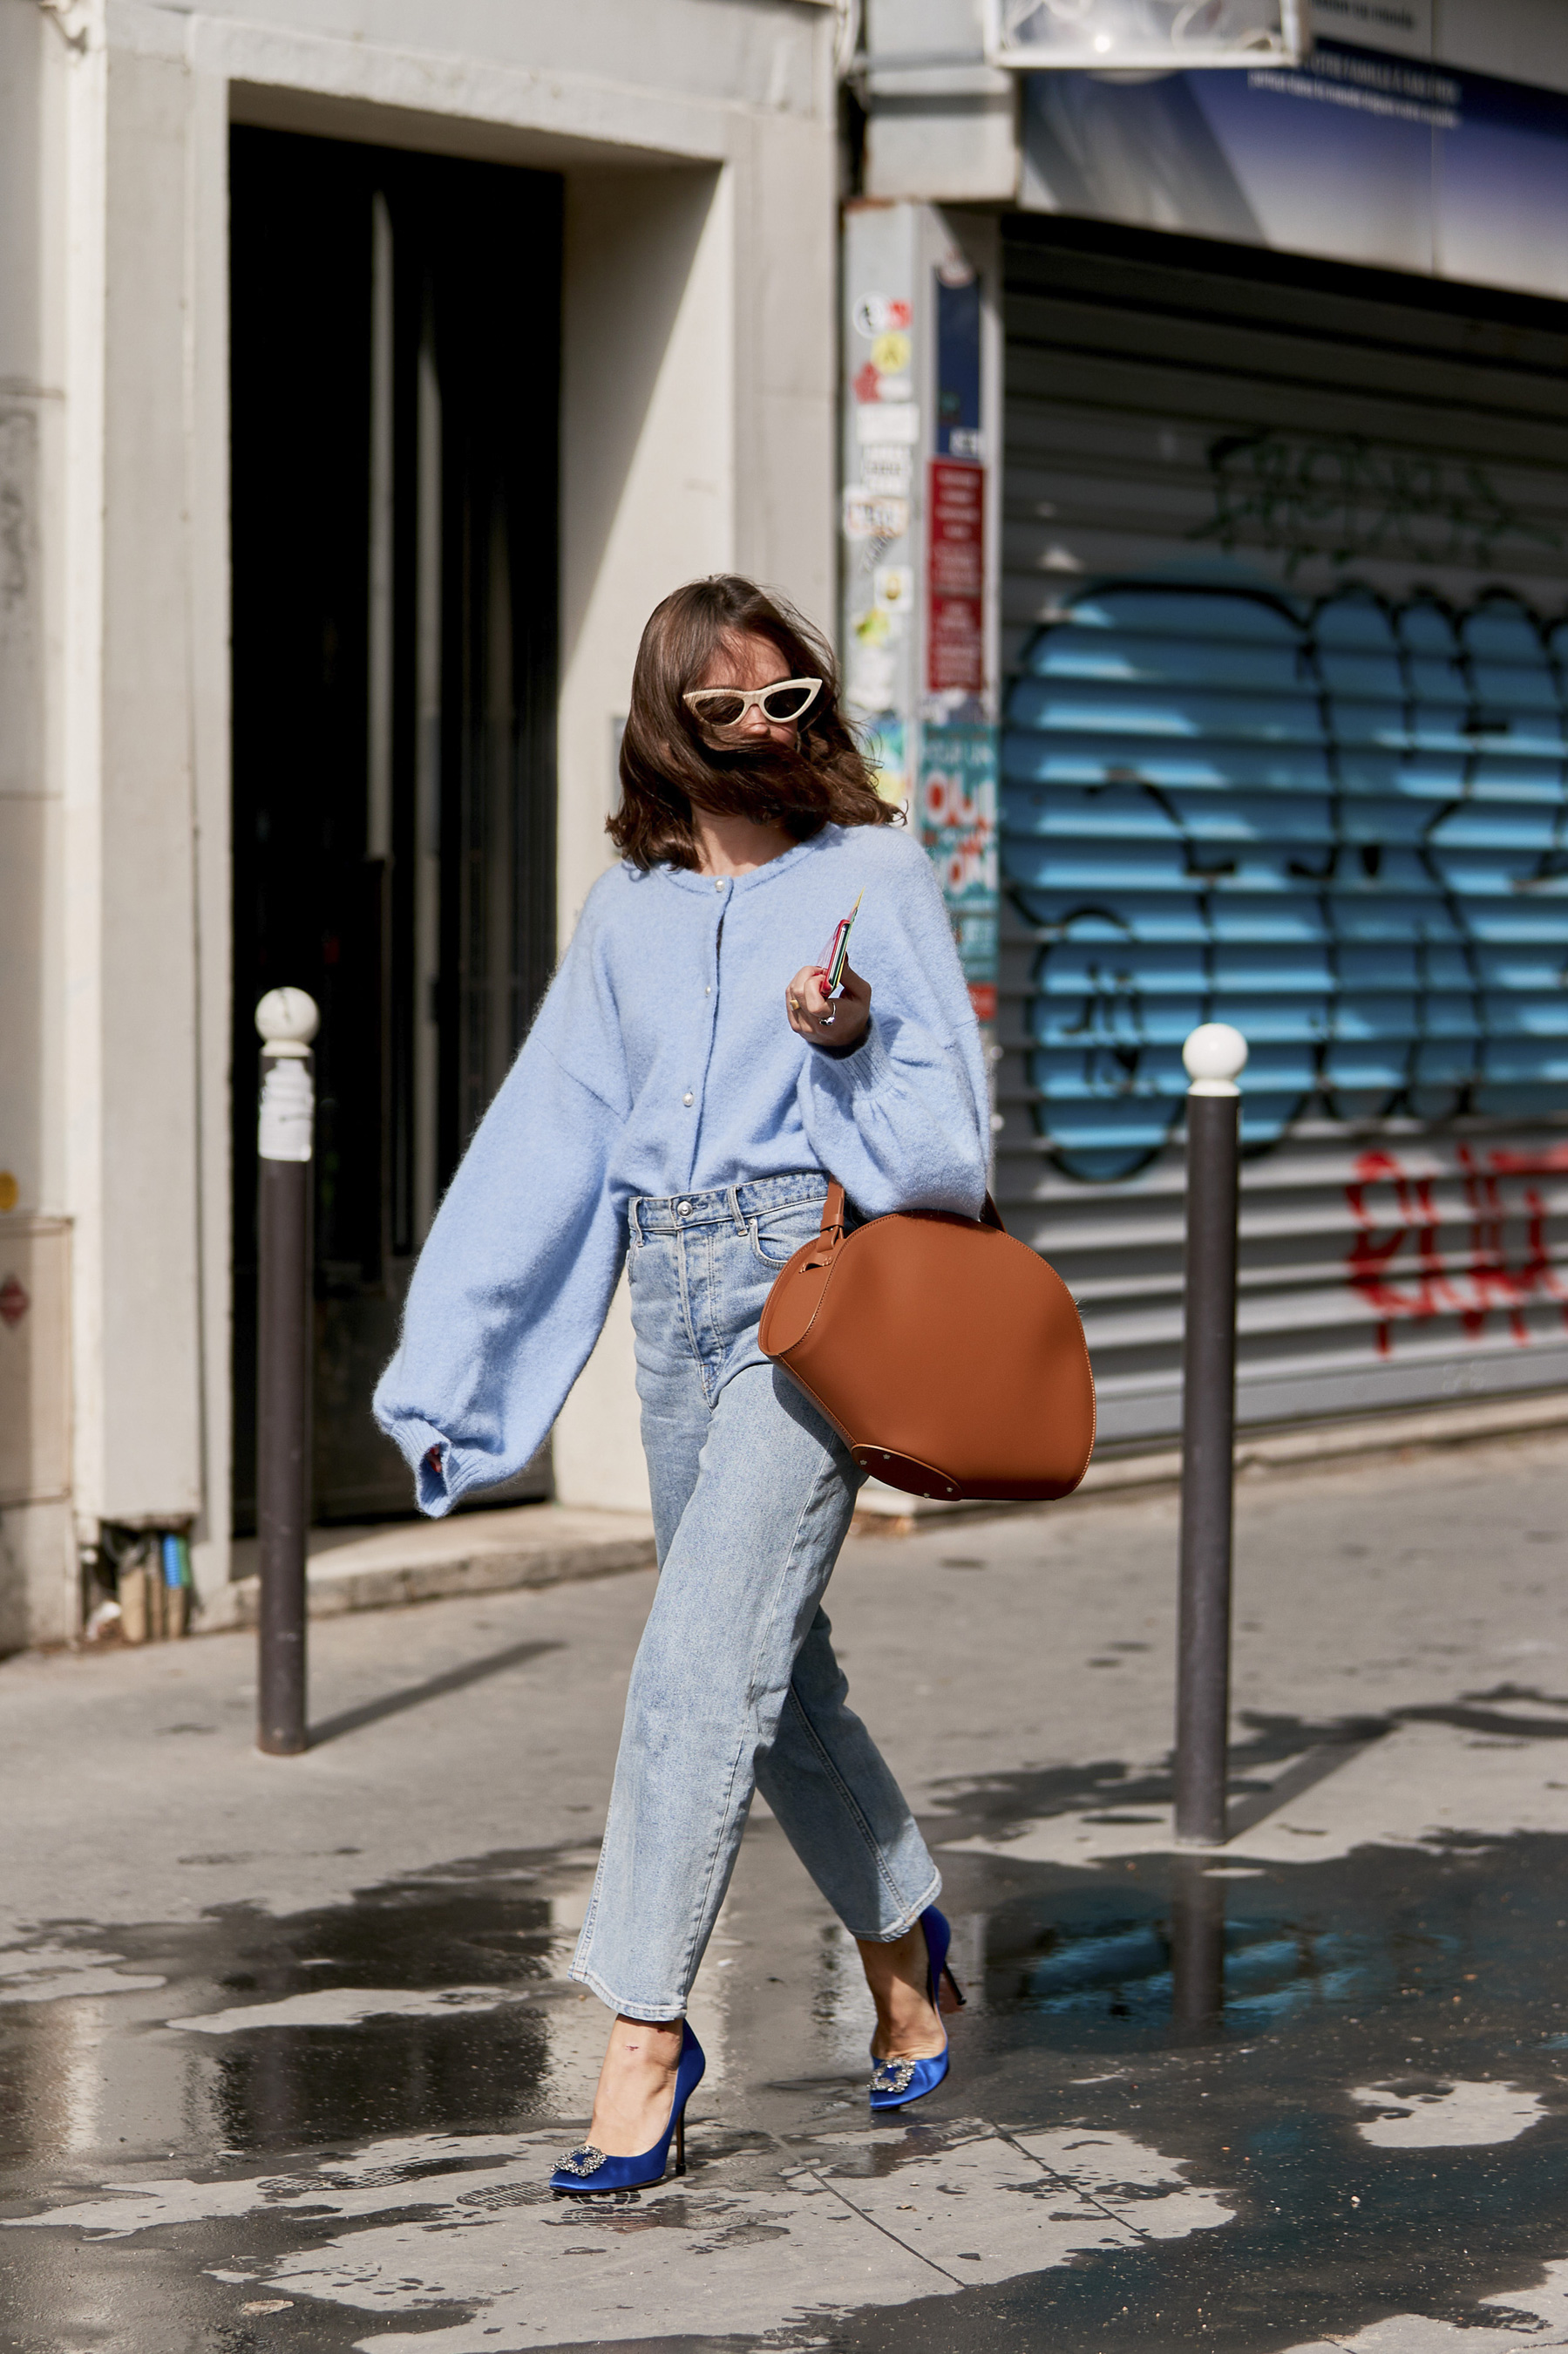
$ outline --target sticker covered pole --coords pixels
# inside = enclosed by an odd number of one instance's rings
[[[284,987],[269,991],[256,1007],[256,1025],[262,1041],[259,1124],[259,1324],[257,1479],[260,1564],[258,1746],[265,1755],[296,1755],[307,1746],[306,1687],[306,1546],[309,1510],[310,1355],[309,1352],[310,1185],[313,1141],[313,1075],[310,1044],[320,1023],[316,1004],[305,991]]]
[[[1182,1448],[1175,1795],[1175,1838],[1186,1846],[1219,1846],[1224,1841],[1230,1661],[1240,1095],[1236,1082],[1247,1058],[1246,1041],[1231,1025],[1210,1022],[1191,1033],[1182,1050],[1188,1074],[1186,1229],[1182,1369]]]

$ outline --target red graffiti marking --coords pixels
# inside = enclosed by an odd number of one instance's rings
[[[1568,1324],[1568,1288],[1553,1264],[1546,1235],[1547,1204],[1532,1179],[1568,1172],[1568,1144],[1532,1153],[1499,1150],[1478,1154],[1462,1144],[1457,1148],[1455,1173],[1462,1180],[1467,1235],[1463,1250],[1446,1253],[1437,1243],[1441,1226],[1459,1222],[1434,1201],[1434,1177],[1408,1175],[1393,1154],[1379,1150],[1358,1155],[1345,1200],[1358,1232],[1346,1260],[1349,1280],[1377,1317],[1377,1353],[1391,1354],[1393,1327],[1400,1320],[1425,1320],[1446,1313],[1457,1317],[1468,1339],[1479,1339],[1492,1312],[1505,1313],[1515,1342],[1527,1345],[1531,1337],[1522,1311],[1529,1303],[1554,1301]]]

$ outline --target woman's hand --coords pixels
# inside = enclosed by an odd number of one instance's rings
[[[786,994],[787,1013],[791,1028],[813,1044],[842,1054],[857,1044],[864,1034],[870,1020],[872,986],[846,963],[843,968],[842,994],[835,1000],[824,995],[821,970],[803,967],[789,982]]]

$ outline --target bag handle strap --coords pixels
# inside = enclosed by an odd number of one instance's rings
[[[836,1233],[842,1236],[845,1220],[845,1193],[842,1183],[835,1179],[830,1179],[827,1194],[824,1201],[820,1234],[823,1238]],[[1004,1223],[989,1190],[984,1198],[980,1222],[1005,1233]]]

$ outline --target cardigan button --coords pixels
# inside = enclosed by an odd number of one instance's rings
[[[694,1094],[689,1090],[683,1097],[683,1104],[689,1108],[694,1104]]]

